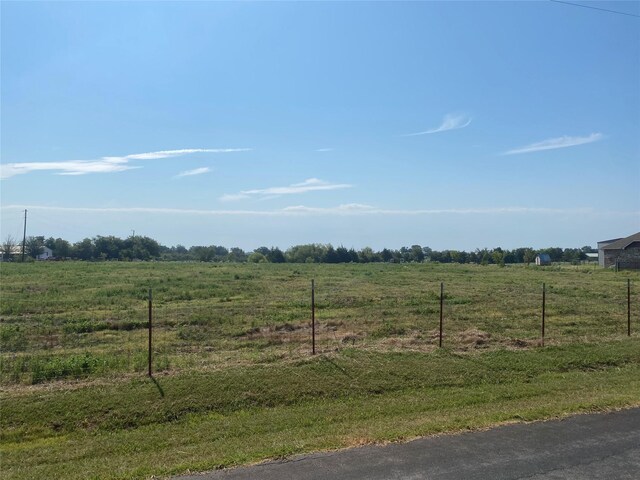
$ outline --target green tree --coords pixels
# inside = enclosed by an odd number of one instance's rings
[[[184,255],[188,254],[188,249],[184,246],[180,244],[179,244],[174,247],[174,249],[175,253],[179,255]]]
[[[50,237],[46,239],[45,238],[44,245],[52,250],[54,250],[55,243],[55,239],[52,237]]]
[[[95,251],[93,242],[90,238],[86,238],[81,241],[77,242],[73,245],[72,252],[72,257],[82,260],[91,260],[94,256]]]
[[[251,263],[268,263],[266,256],[261,253],[254,251],[248,257],[248,262]]]
[[[242,263],[246,261],[247,261],[247,254],[241,248],[237,247],[232,247],[229,251],[227,258],[227,260],[231,262]]]
[[[2,258],[6,261],[11,260],[17,245],[17,242],[12,235],[8,235],[5,239],[1,246],[2,250]]]
[[[71,256],[71,249],[72,249],[71,245],[68,241],[61,238],[56,238],[53,243],[53,247],[49,247],[53,250],[53,255],[58,258],[67,258]]]
[[[116,260],[121,258],[121,252],[125,246],[123,240],[117,237],[111,235],[109,236],[97,236],[94,240],[94,257],[105,260]]]
[[[201,246],[194,246],[190,248],[189,252],[194,259],[198,261],[205,262],[210,262],[214,260],[215,253],[211,247]]]
[[[31,236],[26,238],[26,245],[25,247],[26,253],[29,257],[34,258],[43,253],[44,241],[44,236]]]
[[[326,247],[321,244],[305,244],[303,245],[297,245],[290,248],[284,253],[288,263],[320,263],[325,255]]]
[[[574,248],[567,248],[563,250],[562,260],[566,262],[570,262],[574,264],[578,264],[582,260],[586,258],[586,254],[580,249]]]
[[[338,260],[339,263],[348,263],[352,261],[352,259],[351,254],[350,254],[348,249],[341,245],[337,248],[336,249],[336,253]]]
[[[452,262],[455,263],[465,263],[466,257],[466,252],[463,252],[455,250],[451,250],[450,253],[450,257]]]
[[[369,247],[365,247],[358,252],[359,261],[362,263],[368,263],[380,261],[380,257]]]
[[[131,236],[124,240],[118,239],[119,253],[119,258],[125,260],[149,260],[160,257],[161,247],[159,243],[149,237],[143,236]]]
[[[328,245],[322,258],[322,262],[325,263],[330,263],[332,264],[339,263],[340,259],[340,258],[336,251],[332,245]]]
[[[220,262],[227,261],[229,253],[228,249],[222,246],[214,246],[216,245],[209,247],[213,249],[213,256],[214,254],[213,260],[216,262]]]
[[[504,257],[504,253],[502,249],[499,247],[496,248],[491,251],[491,258],[493,262],[494,263],[498,265],[503,266],[505,265]]]
[[[425,256],[423,248],[419,245],[412,245],[410,248],[410,260],[414,262],[418,262],[420,263],[424,261]]]
[[[271,250],[267,247],[266,246],[262,246],[258,248],[253,251],[261,254],[266,257],[269,255]]]
[[[272,247],[268,252],[266,256],[269,262],[274,263],[285,263],[286,259],[284,253],[277,247]]]
[[[563,258],[564,251],[562,248],[556,247],[549,247],[551,248],[546,248],[539,251],[539,253],[548,253],[552,262],[558,262],[562,261],[562,256]]]
[[[385,248],[380,252],[380,256],[383,262],[389,262],[393,260],[393,253],[390,249]]]
[[[484,265],[488,265],[491,261],[491,256],[487,248],[484,248],[484,249],[476,251],[481,264]]]
[[[523,256],[523,260],[526,265],[528,265],[535,260],[536,255],[535,251],[531,248],[525,248],[524,251]]]

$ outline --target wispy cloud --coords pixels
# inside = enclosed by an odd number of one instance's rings
[[[87,161],[37,162],[13,163],[4,164],[0,165],[0,178],[4,179],[18,175],[38,171],[58,171],[60,175],[82,175],[92,173],[104,173],[119,172],[134,169],[139,167],[127,165],[127,161],[101,159],[103,160]]]
[[[108,173],[124,171],[142,167],[129,165],[130,161],[162,159],[198,153],[222,153],[250,151],[246,148],[223,148],[221,149],[190,149],[168,150],[127,155],[123,156],[108,156],[93,160],[73,160],[57,162],[35,162],[9,163],[0,165],[0,178],[8,178],[16,175],[25,174],[36,171],[53,171],[60,175],[82,175],[94,173]]]
[[[179,178],[189,176],[194,176],[204,174],[209,172],[212,170],[208,167],[201,167],[195,169],[184,171],[176,175],[176,178]]]
[[[171,215],[224,216],[369,216],[425,216],[448,215],[579,215],[606,216],[614,215],[638,217],[640,211],[619,211],[599,210],[591,208],[545,208],[512,206],[488,208],[427,209],[387,209],[361,204],[343,204],[335,207],[321,207],[293,206],[271,210],[222,210],[128,207],[63,207],[28,205],[12,205],[2,206],[0,210],[37,210],[50,212],[100,214],[148,214]]]
[[[465,127],[469,125],[472,120],[469,116],[462,114],[446,114],[440,126],[436,128],[414,133],[405,134],[401,136],[417,136],[421,135],[438,133],[456,129],[460,129]]]
[[[545,140],[521,147],[510,150],[504,153],[504,155],[520,154],[525,153],[571,147],[574,146],[590,143],[600,140],[605,137],[600,133],[593,133],[585,137],[578,137],[564,136]]]
[[[559,209],[528,207],[506,207],[484,208],[464,208],[442,209],[390,209],[380,208],[368,205],[358,204],[346,204],[335,207],[326,208],[320,207],[293,206],[282,209],[282,212],[293,214],[322,215],[355,215],[359,216],[366,215],[412,216],[427,215],[465,215],[528,214],[586,214],[594,211],[590,208]]]
[[[256,197],[261,198],[273,197],[283,195],[299,194],[314,191],[324,191],[348,188],[353,186],[349,184],[339,184],[331,183],[315,178],[311,178],[302,182],[283,187],[272,187],[261,189],[246,190],[235,194],[226,194],[219,198],[223,201],[230,201]]]
[[[237,193],[239,194],[226,194],[222,195],[219,199],[224,202],[236,201],[244,199],[250,198],[250,196],[242,193]]]
[[[334,150],[333,148],[320,148],[315,150],[317,152],[330,152]]]

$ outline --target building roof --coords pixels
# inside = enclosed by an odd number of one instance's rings
[[[640,231],[628,237],[620,239],[614,242],[609,244],[602,247],[603,250],[620,250],[624,249],[634,242],[640,242]]]
[[[605,244],[604,245],[612,243],[616,241],[621,240],[621,238],[619,237],[616,238],[607,240],[599,241],[597,242],[599,247],[601,244]]]

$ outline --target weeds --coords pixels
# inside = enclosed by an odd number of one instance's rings
[[[441,282],[445,282],[444,309],[445,346],[454,350],[528,348],[538,347],[542,282],[547,283],[547,308],[546,343],[553,345],[613,340],[626,334],[626,277],[630,277],[636,286],[640,281],[640,274],[627,271],[623,277],[611,271],[571,266],[547,268],[425,264],[361,264],[347,265],[124,263],[38,262],[3,266],[0,329],[0,384],[43,382],[67,378],[89,378],[144,371],[148,327],[147,308],[148,288],[153,288],[154,358],[163,359],[157,367],[169,371],[197,364],[201,368],[219,368],[269,357],[293,360],[310,354],[310,279],[316,279],[316,348],[321,354],[353,347],[386,351],[409,349],[427,352],[437,347]],[[135,352],[142,360],[133,361],[128,353],[123,361],[121,352]],[[637,292],[631,304],[637,304]]]

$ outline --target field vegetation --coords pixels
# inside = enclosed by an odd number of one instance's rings
[[[330,244],[304,244],[292,246],[284,251],[277,247],[260,247],[251,252],[247,252],[238,247],[229,248],[217,245],[194,245],[189,248],[179,245],[168,247],[151,238],[143,236],[131,236],[125,239],[113,236],[99,236],[84,239],[73,244],[61,238],[38,236],[26,237],[24,247],[25,258],[21,255],[21,244],[10,235],[0,245],[0,253],[4,261],[32,261],[44,252],[44,247],[50,248],[52,256],[57,259],[97,261],[112,260],[130,261],[143,260],[254,263],[327,263],[331,264],[350,263],[393,263],[430,261],[444,263],[496,264],[501,265],[533,262],[537,254],[547,254],[552,261],[578,264],[587,259],[587,253],[598,252],[591,247],[571,248],[550,247],[536,250],[526,247],[512,249],[492,248],[476,249],[472,251],[447,250],[437,251],[427,246],[414,245],[393,249],[384,248],[378,252],[367,246],[359,250],[342,246],[335,247]]]
[[[5,478],[65,477],[140,478],[228,466],[307,451],[402,439],[517,420],[533,420],[580,412],[640,405],[640,360],[637,287],[640,277],[636,272],[619,273],[590,266],[559,265],[544,267],[425,263],[313,264],[133,262],[40,262],[2,265],[2,296],[0,304],[0,414],[1,469]],[[153,295],[153,379],[147,378],[148,289]],[[315,280],[317,355],[311,356],[311,279]],[[627,338],[627,278],[633,283],[634,333]],[[547,315],[545,347],[540,346],[542,283],[546,283]],[[441,281],[444,285],[444,349],[437,348]]]

